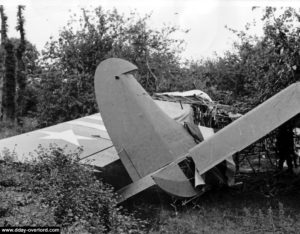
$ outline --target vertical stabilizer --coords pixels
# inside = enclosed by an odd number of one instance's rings
[[[186,131],[183,126],[179,124],[164,113],[155,103],[145,90],[141,86],[130,72],[137,69],[134,65],[122,59],[112,58],[104,61],[98,66],[95,76],[95,87],[97,100],[103,121],[112,140],[124,165],[132,179],[135,181],[163,167],[186,154],[190,148],[196,145],[192,137]]]

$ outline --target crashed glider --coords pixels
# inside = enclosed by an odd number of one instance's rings
[[[105,175],[109,173],[108,180],[121,182],[115,187],[120,195],[120,202],[150,187],[155,186],[172,195],[184,198],[192,197],[202,193],[201,185],[212,182],[215,177],[220,178],[220,174],[226,166],[228,157],[242,150],[299,113],[300,109],[300,83],[293,84],[259,106],[199,144],[195,140],[195,136],[169,114],[161,103],[152,99],[136,80],[132,74],[138,68],[131,63],[121,59],[111,58],[100,63],[95,74],[95,87],[96,97],[101,115],[97,114],[82,118],[6,139],[0,140],[0,156],[5,154],[6,150],[14,151],[21,161],[30,154],[34,154],[33,150],[40,144],[44,146],[54,143],[61,147],[68,144],[68,149],[72,150],[79,146],[83,147],[82,162],[88,162],[103,169]]]
[[[125,199],[155,184],[163,190],[170,194],[181,197],[192,197],[201,192],[192,182],[180,165],[184,162],[195,166],[194,180],[201,175],[211,170],[229,156],[244,149],[299,113],[300,109],[300,84],[298,83],[292,85],[279,93],[220,131],[212,137],[196,145],[193,137],[179,124],[164,113],[130,73],[138,68],[129,62],[115,58],[103,61],[98,67],[95,76],[95,88],[98,105],[105,125],[123,164],[131,178],[132,183],[122,189],[122,195]]]

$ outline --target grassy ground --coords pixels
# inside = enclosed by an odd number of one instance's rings
[[[300,217],[300,177],[284,173],[277,174],[271,173],[260,173],[253,175],[240,175],[237,179],[243,181],[243,185],[235,188],[224,188],[212,190],[200,197],[185,204],[179,200],[175,200],[163,193],[155,189],[146,191],[122,204],[128,211],[134,213],[138,219],[132,219],[122,215],[121,223],[128,222],[132,230],[126,228],[126,233],[139,233],[144,231],[151,233],[300,233],[300,225],[297,221]],[[32,181],[31,185],[38,182],[39,188],[41,180],[33,180],[36,171],[28,170],[24,165],[11,163],[8,158],[0,162],[0,226],[9,225],[27,225],[50,226],[60,225],[57,220],[57,207],[45,203],[45,199],[50,199],[43,193],[39,193],[25,189],[29,187],[28,181]],[[88,209],[91,203],[85,203],[87,194],[91,194],[85,181],[72,194],[82,190],[81,196],[76,198],[76,207],[70,207],[78,213],[77,207]],[[78,224],[78,220],[70,224],[64,229],[64,233],[93,233],[94,229],[84,228]],[[54,168],[44,179],[47,189],[52,189],[47,184],[59,184],[67,176],[56,176],[58,170]],[[22,133],[24,129],[17,129],[5,124],[0,131],[0,138]],[[51,201],[57,204],[60,196],[51,199]],[[136,227],[137,224],[142,225],[146,224],[146,229]],[[77,170],[73,180],[83,178],[78,176]],[[62,187],[55,187],[55,191],[64,187],[65,183]],[[122,224],[117,222],[115,230]],[[110,215],[115,219],[113,210]],[[88,198],[94,198],[92,193]],[[97,217],[102,216],[101,211]],[[140,219],[146,221],[139,223]],[[87,218],[83,215],[83,219]]]
[[[173,200],[165,196],[158,192],[150,194],[144,193],[128,202],[127,206],[132,210],[139,211],[140,217],[147,217],[152,225],[151,233],[299,233],[300,229],[300,224],[297,222],[300,217],[300,191],[299,186],[295,185],[293,190],[287,186],[275,195],[268,194],[268,186],[262,182],[260,186],[253,186],[249,180],[246,184],[238,188],[227,188],[211,190],[195,200],[182,206],[182,201]],[[267,176],[268,175],[257,175],[256,181],[265,181]],[[290,179],[288,174],[286,180]]]

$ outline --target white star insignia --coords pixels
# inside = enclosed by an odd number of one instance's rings
[[[94,138],[86,137],[74,134],[73,130],[69,129],[71,130],[68,130],[60,132],[40,131],[40,132],[48,135],[40,138],[43,139],[50,139],[63,140],[67,142],[71,143],[75,145],[80,146],[78,140],[94,140]]]

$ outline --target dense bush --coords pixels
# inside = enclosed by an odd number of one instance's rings
[[[81,150],[66,153],[66,149],[61,149],[53,146],[49,149],[43,149],[41,146],[36,152],[38,156],[36,160],[23,164],[13,162],[12,153],[6,152],[0,164],[0,194],[1,198],[0,221],[0,226],[6,225],[21,226],[62,226],[66,232],[72,232],[79,233],[83,232],[94,233],[138,233],[143,232],[144,223],[130,214],[125,214],[121,207],[117,205],[117,198],[110,186],[104,184],[93,175],[92,168],[81,164],[78,161]]]
[[[251,24],[247,24],[244,30],[240,31],[229,29],[240,38],[234,45],[234,50],[228,51],[223,55],[219,56],[215,59],[204,60],[194,64],[195,77],[197,77],[212,96],[218,99],[224,91],[227,95],[225,101],[229,104],[239,103],[246,104],[245,111],[246,111],[261,103],[267,99],[291,84],[300,80],[300,59],[299,48],[300,43],[299,31],[300,17],[299,10],[291,8],[279,8],[267,7],[262,10],[263,34],[261,37],[251,35],[247,30],[251,29]]]
[[[172,35],[179,31],[179,28],[166,26],[159,30],[152,29],[149,25],[149,16],[140,17],[137,13],[133,13],[128,16],[122,15],[115,10],[111,11],[105,11],[100,7],[92,10],[82,9],[82,15],[76,16],[72,16],[68,25],[61,30],[58,40],[51,40],[47,45],[42,53],[41,60],[42,72],[38,74],[40,81],[38,89],[39,89],[38,117],[42,126],[68,120],[96,112],[98,108],[95,102],[93,82],[94,75],[97,65],[106,58],[115,57],[123,58],[137,65],[139,69],[138,81],[150,92],[174,89],[176,82],[182,79],[178,71],[180,65],[179,54],[182,48],[182,40],[173,39]],[[76,30],[74,25],[77,25]]]
[[[37,60],[38,55],[34,47],[28,42],[24,57],[28,84],[24,93],[25,106],[24,111],[26,115],[30,114],[38,119],[40,126],[46,126],[97,112],[97,107],[94,96],[93,79],[96,66],[105,59],[111,57],[118,57],[126,59],[138,66],[139,70],[137,78],[144,88],[150,93],[168,91],[180,91],[197,88],[207,92],[213,99],[227,104],[240,106],[241,112],[246,112],[289,85],[300,80],[299,29],[299,10],[291,8],[277,8],[267,7],[262,10],[263,36],[259,38],[251,35],[248,31],[252,26],[248,23],[243,31],[229,29],[240,38],[234,45],[232,50],[215,58],[184,62],[180,56],[183,49],[183,40],[176,39],[175,34],[187,32],[173,26],[164,26],[160,29],[155,29],[150,26],[149,15],[141,16],[134,12],[127,16],[121,14],[115,10],[107,11],[100,7],[90,10],[82,8],[82,14],[71,16],[68,24],[61,30],[58,40],[51,39]],[[19,44],[17,40],[13,40],[15,44]]]

